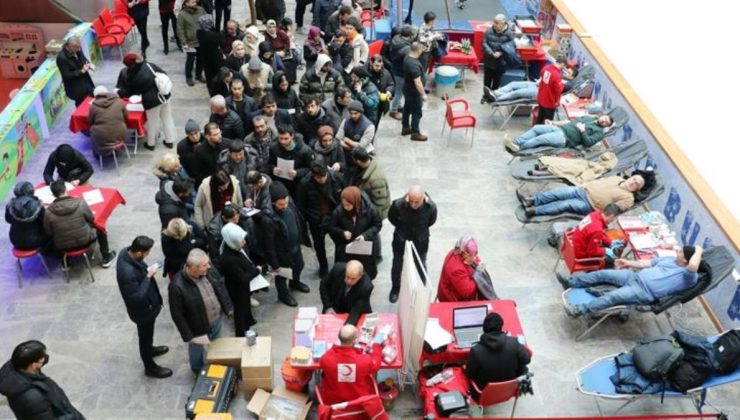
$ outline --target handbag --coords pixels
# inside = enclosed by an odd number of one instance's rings
[[[151,67],[149,63],[145,63],[154,76],[155,87],[156,86],[159,93],[159,98],[162,103],[166,102],[165,96],[170,95],[172,90],[172,82],[168,75],[162,72],[157,72]]]
[[[493,286],[492,280],[490,275],[483,265],[477,265],[473,274],[473,278],[477,286],[479,294],[483,296],[487,300],[499,300]]]

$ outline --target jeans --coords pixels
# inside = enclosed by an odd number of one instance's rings
[[[405,250],[405,241],[401,240],[396,240],[395,237],[392,243],[393,257],[391,272],[392,287],[391,291],[399,292],[400,288],[400,284]],[[414,244],[421,260],[421,263],[426,270],[426,262],[428,247],[428,240],[425,240],[424,243],[420,243],[414,240]],[[426,279],[424,278],[423,273],[418,260],[414,258],[415,263],[419,276],[422,280],[422,282],[426,284]]]
[[[198,372],[206,365],[206,346],[192,343],[188,343],[188,352],[190,368],[194,372]],[[219,315],[219,318],[215,320],[213,324],[209,326],[207,333],[209,340],[213,340],[219,337],[223,322],[223,317]]]
[[[147,121],[146,125],[147,137],[147,144],[152,147],[155,145],[157,137],[161,129],[163,128],[164,134],[164,143],[171,144],[175,142],[176,138],[174,122],[170,107],[170,101],[166,102],[153,108],[146,110]]]
[[[180,47],[180,41],[177,35],[176,26],[177,26],[176,15],[173,13],[160,13],[161,31],[164,49],[165,53],[169,51],[169,41],[168,37],[169,31],[169,24],[171,21],[175,39],[179,49]]]
[[[153,319],[149,322],[140,324],[137,324],[138,340],[140,356],[144,365],[145,369],[153,369],[156,365],[153,358],[153,337],[154,333],[155,319]]]
[[[593,210],[582,187],[561,187],[539,193],[534,196],[535,212],[536,215],[555,215],[567,212],[586,215]]]
[[[395,86],[395,92],[390,105],[390,110],[393,112],[398,111],[402,107],[401,102],[404,97],[403,91],[404,85],[404,77],[402,76],[393,75]]]
[[[543,146],[560,147],[564,147],[566,144],[565,136],[563,130],[559,127],[552,125],[541,125],[536,125],[526,132],[512,140],[521,149],[530,149]]]
[[[422,117],[422,109],[423,101],[422,96],[417,94],[413,95],[407,95],[403,109],[402,120],[402,127],[411,127],[412,133],[420,133],[420,129],[419,125]]]
[[[222,30],[221,20],[223,14],[223,28],[227,27],[226,26],[226,21],[230,20],[231,14],[231,0],[215,0],[215,24],[214,28],[218,31]]]
[[[193,79],[193,68],[195,65],[195,76],[198,77],[202,76],[203,70],[202,61],[199,54],[199,48],[195,48],[197,52],[188,52],[186,55],[185,71],[186,79]]]
[[[537,96],[538,88],[536,83],[529,81],[514,81],[494,91],[495,96],[497,101],[507,101],[517,99],[535,99]]]
[[[579,274],[570,278],[570,286],[577,288],[586,288],[600,284],[607,284],[618,286],[618,289],[608,292],[586,304],[581,307],[583,313],[593,312],[619,305],[644,304],[650,304],[654,299],[651,293],[647,290],[645,286],[639,279],[637,273],[631,270],[600,270],[587,273]]]

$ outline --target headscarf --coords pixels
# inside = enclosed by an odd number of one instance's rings
[[[239,251],[244,253],[241,242],[244,238],[245,240],[248,233],[236,224],[232,223],[227,223],[221,228],[222,241],[220,250],[223,254],[224,246],[228,246],[230,248],[235,251]]]
[[[259,50],[259,45],[264,39],[260,33],[256,26],[250,26],[246,29],[245,33],[251,35],[255,38],[254,42],[248,40],[247,36],[245,34],[244,40],[246,51],[248,55],[253,56],[257,54]]]
[[[324,41],[320,35],[320,30],[317,26],[312,26],[309,30],[308,35],[305,41],[304,45],[314,52],[322,51],[325,47]]]
[[[243,49],[243,52],[246,56],[246,47],[243,41],[239,40],[236,40],[232,42],[232,47],[231,45],[232,50],[231,51],[231,55],[236,57],[235,51],[237,50],[237,46],[241,46],[245,49]],[[240,58],[242,57],[237,57]]]
[[[212,30],[214,27],[214,20],[212,15],[208,14],[204,14],[199,17],[198,20],[199,29],[204,30]]]
[[[350,186],[342,190],[341,195],[341,199],[349,202],[353,204],[352,215],[359,217],[361,212],[361,192],[359,188],[354,186]]]
[[[478,247],[476,242],[473,237],[468,235],[464,235],[459,238],[455,245],[454,252],[459,255],[464,251],[472,255],[478,255]]]

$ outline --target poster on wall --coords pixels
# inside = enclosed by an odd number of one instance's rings
[[[40,94],[47,126],[50,128],[56,124],[57,118],[61,113],[66,105],[70,102],[66,96],[62,82],[61,75],[54,60],[46,60],[39,69],[25,85],[23,91],[35,92]]]
[[[44,128],[45,123],[43,118],[40,96],[30,92],[20,92],[0,115],[0,200],[4,199],[5,195],[12,189],[16,178],[21,172],[43,139]]]

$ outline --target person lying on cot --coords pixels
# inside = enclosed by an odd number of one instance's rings
[[[586,116],[580,117],[573,121],[568,120],[562,121],[547,121],[543,124],[538,124],[514,139],[510,139],[506,133],[504,144],[506,150],[513,154],[523,150],[541,147],[569,148],[584,147],[590,147],[604,139],[605,133],[615,122],[610,115],[601,115],[599,116]]]
[[[697,272],[702,259],[703,248],[699,246],[685,246],[676,248],[676,257],[664,257],[638,261],[619,259],[615,260],[615,269],[601,270],[578,274],[569,278],[556,274],[558,280],[565,289],[574,288],[587,288],[604,284],[618,286],[615,290],[609,291],[585,304],[565,305],[565,310],[570,316],[577,317],[609,308],[614,306],[639,304],[648,305],[661,298],[683,292],[696,284],[698,279]],[[642,269],[638,271],[629,270],[630,268]]]
[[[525,99],[536,100],[538,92],[539,79],[536,81],[513,81],[493,91],[484,85],[484,100],[490,103],[498,101],[499,102],[521,99]],[[571,68],[565,67],[560,71],[564,82],[563,92],[569,91],[572,87],[572,80],[578,75],[578,68]]]

